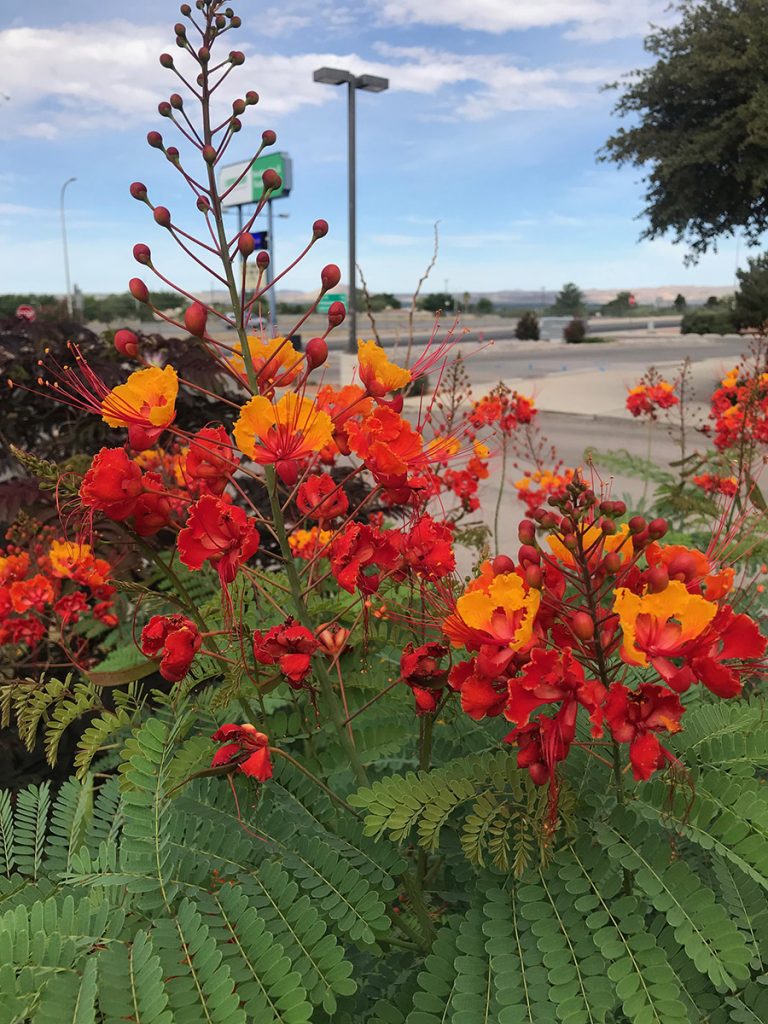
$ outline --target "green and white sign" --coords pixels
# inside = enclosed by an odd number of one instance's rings
[[[263,193],[262,176],[266,170],[274,170],[281,177],[282,183],[281,187],[270,194],[270,199],[289,196],[292,186],[292,160],[286,153],[278,152],[257,158],[250,166],[247,161],[226,166],[220,169],[218,185],[221,195],[237,183],[221,202],[226,207],[256,203],[260,200]]]
[[[322,313],[327,313],[332,303],[338,301],[343,302],[346,308],[347,301],[347,297],[346,293],[327,293],[322,296],[318,303],[317,312]]]

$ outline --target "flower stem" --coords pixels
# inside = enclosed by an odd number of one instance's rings
[[[495,554],[499,555],[499,525],[501,506],[505,489],[506,479],[507,447],[507,437],[504,433],[502,436],[502,455],[500,481],[499,490],[496,503],[494,522],[494,536]]]

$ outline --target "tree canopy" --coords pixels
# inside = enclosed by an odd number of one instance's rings
[[[762,328],[768,321],[768,252],[749,260],[748,268],[736,270],[739,286],[734,301],[734,319],[739,328]]]
[[[582,291],[576,284],[570,282],[565,284],[558,294],[552,307],[554,312],[567,315],[577,315],[583,311],[585,307],[585,297]]]
[[[768,228],[768,14],[764,0],[686,0],[677,6],[681,17],[674,26],[658,30],[645,39],[645,49],[657,59],[653,65],[630,73],[628,80],[610,87],[624,90],[613,111],[636,122],[630,128],[621,128],[609,138],[599,155],[602,160],[646,168],[645,214],[649,221],[642,238],[656,238],[670,231],[689,248],[688,262],[694,262],[708,250],[715,250],[718,237],[741,230],[750,245]]]

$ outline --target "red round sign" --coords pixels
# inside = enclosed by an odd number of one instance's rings
[[[19,305],[15,312],[15,316],[19,319],[24,319],[33,322],[36,318],[35,310],[30,305]]]

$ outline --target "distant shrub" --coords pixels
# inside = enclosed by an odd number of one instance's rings
[[[564,338],[567,343],[575,344],[583,342],[586,336],[586,324],[584,320],[575,316],[568,325],[564,329]]]
[[[516,338],[520,340],[539,340],[540,336],[540,331],[539,320],[536,314],[532,311],[525,311],[519,319],[516,327],[515,334]]]
[[[738,330],[732,310],[726,306],[722,305],[717,307],[706,307],[686,312],[681,321],[681,334],[716,334],[723,335],[736,332]]]

